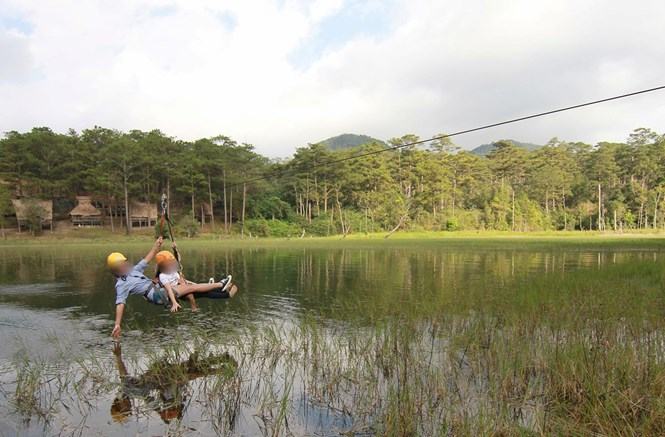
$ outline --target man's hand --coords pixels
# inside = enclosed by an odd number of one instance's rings
[[[119,324],[115,324],[111,336],[112,334],[112,337],[116,339],[116,340],[120,338],[121,332],[121,327]]]
[[[156,254],[160,249],[163,243],[163,237],[159,236],[161,237],[157,238],[150,251],[144,258],[144,260],[148,263],[153,259]]]
[[[181,307],[182,306],[178,303],[177,302],[173,303],[170,309],[170,312],[177,312]]]

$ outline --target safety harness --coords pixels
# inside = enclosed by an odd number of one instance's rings
[[[113,275],[118,279],[124,282],[127,281],[128,276],[136,279],[149,280],[145,275],[128,274],[126,275]],[[146,290],[143,294],[143,296],[147,301],[149,293],[149,292],[154,289],[154,282],[153,285]]]

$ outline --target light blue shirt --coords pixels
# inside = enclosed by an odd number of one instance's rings
[[[142,260],[134,266],[131,272],[124,276],[118,277],[115,285],[116,291],[116,305],[126,303],[127,298],[131,295],[135,294],[143,296],[148,291],[152,289],[153,281],[144,275],[144,271],[149,264],[144,260]]]

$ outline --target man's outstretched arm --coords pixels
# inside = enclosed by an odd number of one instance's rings
[[[143,258],[146,263],[148,263],[153,259],[156,254],[161,248],[163,241],[163,237],[160,236],[155,242],[153,246],[146,256]]]
[[[125,305],[124,303],[120,303],[116,305],[116,311],[114,329],[113,327],[112,335],[115,339],[119,339],[121,334],[121,324],[124,312]]]

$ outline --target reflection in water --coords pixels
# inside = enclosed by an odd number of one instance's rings
[[[190,381],[207,376],[222,374],[231,378],[237,369],[237,362],[228,354],[201,356],[198,352],[192,352],[186,361],[176,361],[169,357],[162,357],[152,362],[144,373],[138,376],[130,376],[123,361],[120,344],[118,342],[114,348],[115,361],[121,383],[121,387],[111,406],[111,416],[115,422],[124,422],[136,411],[140,414],[147,410],[155,410],[165,423],[181,418],[186,407]],[[132,404],[132,399],[140,401],[143,405]]]

